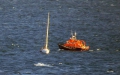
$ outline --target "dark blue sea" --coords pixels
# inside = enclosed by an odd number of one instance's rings
[[[0,0],[0,75],[120,75],[120,0]],[[60,50],[57,44],[60,42],[64,42],[70,38],[71,36],[71,31],[76,32],[77,32],[77,39],[81,39],[86,41],[86,45],[90,46],[90,50],[89,51],[81,52],[75,52]],[[44,46],[46,29],[47,15],[49,11],[50,13],[50,17],[49,40],[49,44],[50,52],[49,54],[45,54],[40,52],[41,48]]]

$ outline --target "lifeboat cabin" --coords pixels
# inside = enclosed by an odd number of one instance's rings
[[[64,43],[59,43],[58,45],[60,49],[72,51],[85,51],[89,50],[89,46],[86,46],[86,44],[84,40],[78,40],[76,37],[76,33],[75,31],[74,36],[72,33],[72,37]]]

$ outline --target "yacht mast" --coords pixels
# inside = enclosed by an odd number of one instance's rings
[[[48,46],[48,37],[49,25],[49,19],[50,21],[49,17],[49,13],[48,11],[48,16],[47,23],[46,36],[45,47],[47,50]]]

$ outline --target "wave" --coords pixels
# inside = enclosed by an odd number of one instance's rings
[[[5,75],[7,71],[8,73],[8,70],[7,70],[0,70],[0,75]]]
[[[1,73],[5,71],[0,70],[0,74]]]
[[[41,66],[50,67],[54,67],[48,64],[42,63],[38,63],[33,65],[37,66]]]

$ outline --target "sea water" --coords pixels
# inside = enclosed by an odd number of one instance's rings
[[[0,75],[119,75],[120,73],[120,24],[120,1],[116,0],[0,0]],[[90,46],[90,50],[85,52],[75,52],[60,50],[59,49],[57,44],[60,42],[64,42],[70,38],[71,36],[71,31],[76,31],[77,33],[77,39],[81,39],[86,41],[86,45]],[[50,18],[49,41],[49,47],[51,51],[48,55],[39,52],[44,45],[46,28],[47,16],[48,11],[49,13],[50,11]]]

